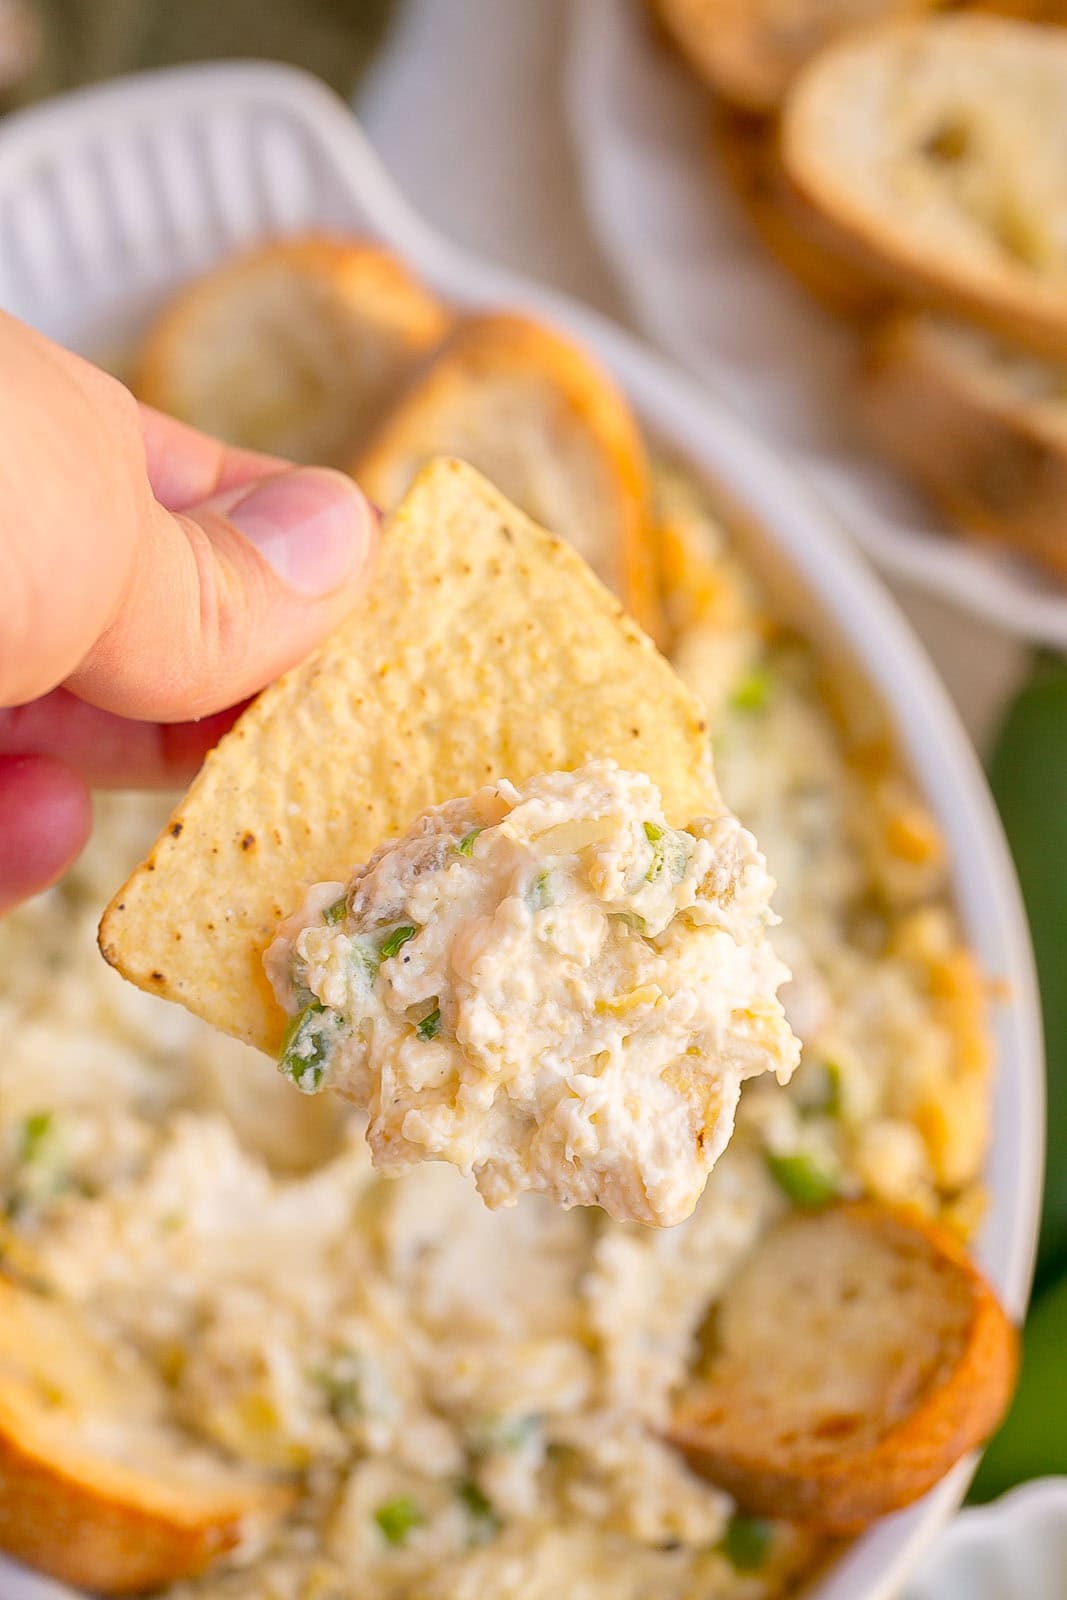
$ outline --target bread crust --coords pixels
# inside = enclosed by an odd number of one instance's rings
[[[169,301],[145,337],[135,359],[131,385],[141,400],[241,446],[342,466],[417,363],[447,332],[452,316],[392,252],[368,240],[309,233],[272,241],[231,258],[186,286]],[[279,391],[257,419],[261,386],[273,376]],[[263,335],[249,319],[258,314],[274,319]],[[278,362],[273,374],[262,365],[265,355]],[[309,344],[300,349],[302,330]]]
[[[890,297],[883,284],[866,273],[847,253],[842,254],[818,213],[804,203],[787,182],[782,168],[776,122],[740,114],[720,105],[712,115],[712,150],[764,247],[800,286],[831,312],[852,320],[868,318],[885,310]]]
[[[934,318],[902,314],[887,321],[868,341],[861,378],[861,417],[873,442],[927,491],[961,533],[1021,552],[1067,582],[1067,406],[1012,393],[1009,382],[983,370],[947,344]]]
[[[32,1339],[36,1320],[26,1325],[27,1291],[0,1279],[0,1314],[6,1325],[0,1353],[0,1550],[59,1580],[101,1594],[131,1594],[198,1573],[216,1557],[235,1546],[250,1524],[283,1512],[293,1497],[285,1487],[241,1480],[236,1470],[232,1487],[165,1482],[146,1471],[95,1455],[76,1441],[76,1420],[60,1435],[44,1388],[37,1394],[41,1373],[20,1366],[18,1344],[27,1331]],[[57,1393],[80,1387],[87,1373],[49,1372]],[[45,1301],[45,1316],[65,1322],[65,1312]],[[65,1327],[64,1340],[78,1337]]]
[[[601,489],[595,500],[601,527],[593,530],[592,517],[581,519],[589,544],[579,550],[653,638],[663,641],[651,509],[650,469],[641,433],[626,401],[612,379],[583,350],[555,330],[519,315],[504,312],[469,316],[461,321],[393,408],[367,446],[349,466],[368,496],[386,509],[399,501],[422,462],[442,452],[469,460],[535,520],[567,538],[567,530],[552,524],[545,504],[532,503],[522,484],[494,470],[497,440],[487,441],[488,456],[477,439],[456,437],[453,429],[470,427],[470,403],[495,383],[528,385],[529,407],[511,401],[509,450],[524,448],[527,466],[536,448],[563,461],[565,440],[580,441],[587,462],[595,464]],[[543,435],[543,409],[546,396],[551,398],[551,436]],[[520,431],[514,427],[517,411],[531,426]]]
[[[772,0],[651,0],[659,23],[695,72],[733,105],[748,112],[771,113],[780,107],[795,76],[813,54],[850,27],[881,18],[911,17],[933,8],[940,0],[859,0],[841,0],[783,8]]]
[[[1034,50],[1046,61],[1051,53],[1062,63],[1065,96],[1067,92],[1067,35],[1059,27],[1040,30],[1030,24],[986,15],[966,14],[866,28],[827,47],[799,74],[782,112],[781,151],[786,180],[800,199],[819,214],[835,247],[900,299],[962,314],[1043,354],[1067,354],[1067,303],[1062,276],[1048,278],[1005,255],[1004,263],[994,265],[985,259],[963,259],[963,251],[923,246],[923,234],[877,208],[868,184],[852,182],[839,171],[836,156],[840,144],[839,111],[848,98],[850,87],[876,57],[915,60],[921,51],[945,47],[961,59],[974,50],[983,53],[992,68],[1003,49]],[[861,104],[857,115],[864,117],[868,104]]]
[[[746,1512],[783,1518],[832,1535],[854,1534],[878,1518],[918,1499],[944,1476],[955,1463],[989,1436],[1006,1410],[1017,1372],[1017,1334],[994,1294],[953,1236],[932,1223],[864,1202],[833,1208],[823,1216],[843,1218],[870,1237],[871,1253],[897,1240],[910,1251],[925,1251],[947,1294],[965,1297],[966,1331],[959,1350],[946,1350],[942,1364],[912,1410],[856,1449],[848,1440],[847,1418],[825,1417],[825,1432],[814,1449],[812,1439],[776,1428],[777,1440],[745,1413],[744,1360],[733,1362],[680,1408],[669,1437],[696,1469],[731,1493]],[[782,1340],[804,1338],[803,1307],[797,1308],[796,1326],[782,1328]],[[827,1344],[827,1361],[842,1358],[831,1334]],[[892,1330],[906,1350],[910,1329]],[[840,1444],[832,1454],[827,1447],[840,1426]],[[780,1422],[787,1424],[788,1397],[783,1396]]]

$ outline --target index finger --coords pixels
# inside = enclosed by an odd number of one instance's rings
[[[54,757],[76,772],[93,788],[168,788],[188,780],[242,711],[243,704],[193,722],[169,724],[130,720],[89,704],[62,687],[24,706],[0,709],[0,758],[31,755]]]

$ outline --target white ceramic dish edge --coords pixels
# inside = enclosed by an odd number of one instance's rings
[[[86,91],[11,118],[0,135],[0,304],[75,347],[100,349],[129,336],[170,287],[235,247],[269,232],[329,226],[372,232],[405,256],[430,284],[457,303],[511,303],[553,320],[590,346],[624,385],[648,426],[701,469],[765,531],[763,541],[803,585],[882,697],[906,755],[952,846],[955,889],[964,926],[987,971],[1007,987],[994,1022],[1000,1067],[989,1178],[992,1204],[978,1253],[1012,1313],[1021,1314],[1028,1293],[1038,1218],[1043,1140],[1043,1075],[1038,1003],[1028,934],[1006,845],[978,764],[943,687],[893,603],[850,546],[819,499],[728,411],[597,314],[453,248],[419,220],[397,194],[347,109],[318,83],[290,69],[252,62],[178,69]],[[973,1465],[963,1462],[923,1503],[886,1521],[858,1542],[816,1587],[812,1600],[889,1600],[963,1494]],[[56,1590],[0,1565],[5,1600],[54,1600]]]
[[[1067,1569],[1067,1476],[1032,1480],[993,1503],[964,1511],[940,1537],[924,1564],[920,1576],[909,1586],[905,1600],[1061,1600],[1064,1574]]]

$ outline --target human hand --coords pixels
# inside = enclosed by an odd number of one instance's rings
[[[0,313],[0,709],[0,829],[0,912],[49,884],[68,868],[89,836],[91,787],[161,787],[187,780],[248,698],[306,653],[350,609],[370,570],[376,538],[376,516],[353,483],[337,471],[294,467],[277,459],[227,447],[138,404],[117,381]]]

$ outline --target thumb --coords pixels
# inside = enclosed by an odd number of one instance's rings
[[[131,568],[118,612],[65,682],[85,700],[120,715],[159,721],[186,720],[218,711],[252,694],[303,656],[349,610],[370,569],[376,538],[376,515],[352,480],[337,471],[296,467],[240,484],[175,514],[153,500],[143,513],[146,524],[133,544]]]

